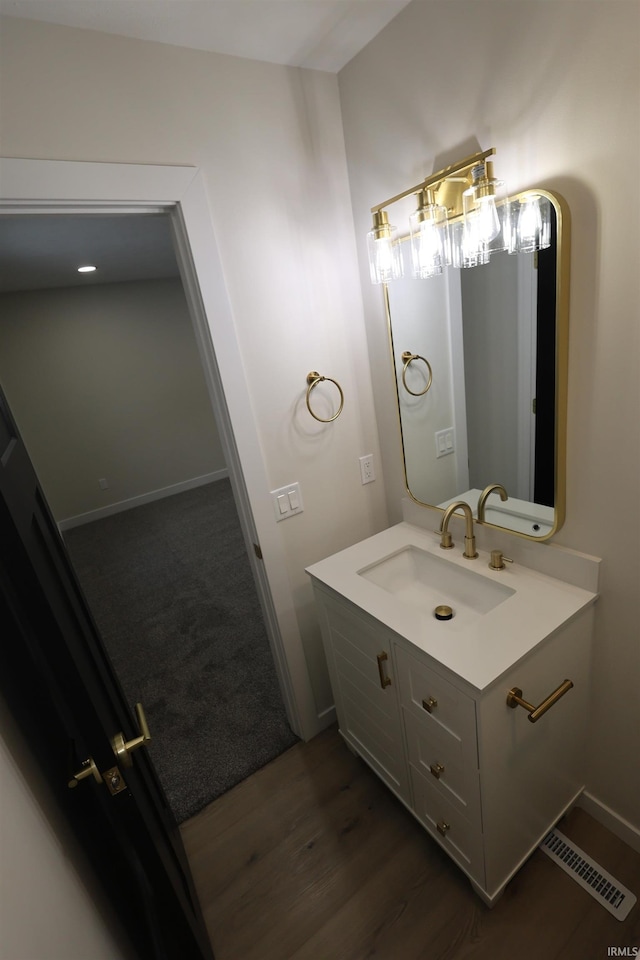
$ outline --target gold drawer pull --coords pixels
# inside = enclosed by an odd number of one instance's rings
[[[383,689],[392,684],[391,678],[385,675],[383,663],[388,660],[388,655],[386,651],[384,651],[377,655],[377,661],[379,674],[380,684]]]
[[[515,687],[508,692],[506,702],[509,707],[514,708],[521,706],[528,711],[528,718],[533,724],[558,701],[563,696],[573,687],[573,682],[566,678],[561,685],[554,691],[537,707],[531,704],[522,698],[522,689]]]
[[[430,765],[430,771],[433,776],[437,779],[439,779],[441,775],[445,772],[445,768],[441,763],[435,762]]]
[[[427,698],[429,699],[423,699],[422,704],[423,708],[429,713],[432,713],[432,710],[438,706],[438,700],[432,697]]]
[[[450,824],[449,824],[443,820],[436,823],[438,832],[443,836],[445,836],[450,829]]]

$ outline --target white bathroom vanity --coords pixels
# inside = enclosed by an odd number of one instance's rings
[[[580,794],[584,786],[587,716],[589,708],[592,619],[597,592],[515,562],[491,570],[489,552],[482,550],[474,560],[464,558],[460,549],[441,550],[439,535],[405,521],[309,567],[333,689],[340,732],[350,749],[362,757],[467,875],[476,891],[489,906],[494,903],[521,865]]]

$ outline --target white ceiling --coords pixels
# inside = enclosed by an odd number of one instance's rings
[[[86,215],[17,215],[0,217],[0,293],[73,286],[89,286],[94,284],[146,280],[179,276],[173,246],[170,227],[167,215]],[[96,266],[96,272],[79,275],[77,267],[89,264]]]
[[[104,32],[287,65],[337,72],[379,33],[410,0],[0,0],[0,13],[8,15]]]

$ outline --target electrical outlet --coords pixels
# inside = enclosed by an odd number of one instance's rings
[[[361,483],[364,484],[369,483],[375,480],[375,473],[372,453],[359,458],[361,479]]]
[[[101,490],[105,490],[109,488],[109,483],[107,479],[106,478],[102,478],[97,481]]]

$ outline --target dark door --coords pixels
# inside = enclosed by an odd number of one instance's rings
[[[4,396],[0,392],[0,615],[3,627],[0,648],[0,687],[52,788],[55,797],[94,866],[97,875],[142,960],[212,960],[213,956],[193,887],[182,841],[144,746],[116,754],[113,741],[120,733],[126,743],[140,738],[139,718],[132,716],[86,604]]]

